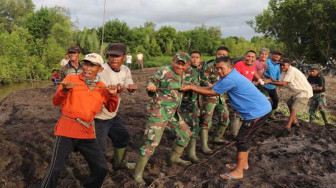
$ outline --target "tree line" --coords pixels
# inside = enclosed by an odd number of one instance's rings
[[[335,54],[336,40],[332,37],[335,31],[336,5],[335,0],[316,1],[312,0],[270,0],[268,8],[261,14],[256,16],[255,20],[246,22],[257,31],[266,35],[256,36],[248,40],[241,37],[232,36],[224,38],[219,27],[212,26],[208,27],[204,24],[187,31],[177,31],[173,26],[163,26],[157,29],[155,23],[149,21],[138,27],[130,28],[126,22],[118,19],[108,20],[104,26],[103,51],[107,48],[109,43],[121,42],[127,45],[129,51],[134,55],[140,50],[147,59],[160,56],[170,56],[180,50],[189,52],[193,50],[201,51],[205,56],[214,56],[216,48],[222,45],[227,46],[231,51],[231,57],[242,57],[246,51],[251,49],[258,52],[263,47],[282,50],[291,58],[304,56],[315,61],[321,61]],[[72,45],[79,45],[83,54],[90,52],[101,53],[101,45],[102,27],[79,29],[75,23],[70,20],[70,9],[58,6],[50,8],[44,7],[34,11],[35,6],[31,0],[0,0],[0,77],[5,77],[31,79],[49,79],[52,70],[59,68],[60,61],[64,56],[68,47]],[[0,79],[0,84],[8,83],[11,81],[4,79]]]

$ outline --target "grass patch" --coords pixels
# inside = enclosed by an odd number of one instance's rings
[[[308,122],[309,122],[309,111],[307,110],[303,111],[299,111],[297,114],[297,118],[303,121]],[[285,115],[289,117],[290,113],[288,108],[287,105],[283,104],[280,104],[276,111],[278,111]],[[314,120],[314,124],[315,123],[319,125],[323,126],[325,125],[320,113],[318,112],[315,114],[317,115],[317,119]],[[329,122],[330,123],[334,125],[336,121],[336,117],[330,114],[327,115]]]

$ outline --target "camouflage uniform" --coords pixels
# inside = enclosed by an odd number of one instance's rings
[[[182,99],[182,103],[180,109],[180,113],[186,123],[188,124],[192,131],[192,137],[197,137],[199,133],[200,129],[199,122],[200,115],[199,102],[199,96],[198,94],[191,91],[187,91],[189,92],[185,92]],[[188,84],[199,85],[200,81],[200,69],[192,65],[185,72],[185,84]]]
[[[228,125],[230,121],[229,117],[229,113],[226,102],[225,101],[224,95],[219,95],[221,96],[207,97],[203,97],[203,101],[201,111],[201,127],[206,129],[210,129],[212,125],[212,118],[215,108],[217,107],[217,111],[219,118],[218,126],[226,126]],[[214,68],[215,62],[214,60],[209,60],[204,66],[202,70],[200,75],[201,77],[201,86],[207,86],[214,85],[220,78],[220,77]]]
[[[175,143],[183,147],[187,145],[189,141],[191,134],[190,128],[182,119],[177,111],[181,104],[182,98],[183,93],[178,90],[182,86],[185,75],[183,74],[182,78],[174,72],[171,66],[167,66],[162,68],[153,76],[151,78],[150,84],[154,84],[157,88],[157,92],[149,92],[149,95],[153,95],[151,101],[147,106],[147,119],[146,140],[145,145],[140,148],[141,155],[149,156],[153,154],[156,147],[158,146],[166,126],[169,126],[175,132],[177,137]]]
[[[312,98],[310,99],[309,112],[310,116],[315,119],[316,118],[317,118],[316,114],[317,110],[320,110],[322,112],[327,113],[325,102],[326,100],[324,92],[319,94],[314,94]]]
[[[78,69],[77,69],[71,65],[70,60],[60,71],[59,82],[62,82],[64,78],[68,75],[74,74],[78,75],[79,74],[83,71],[82,66],[79,62],[79,66]]]

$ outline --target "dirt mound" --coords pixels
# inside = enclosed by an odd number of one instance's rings
[[[277,113],[278,121],[269,121],[257,134],[251,152],[249,162],[251,167],[246,173],[244,179],[237,181],[224,181],[219,178],[218,174],[228,171],[224,164],[234,162],[236,150],[228,130],[225,136],[227,145],[214,145],[211,141],[209,146],[217,152],[210,156],[201,153],[198,140],[197,151],[198,158],[203,159],[201,163],[186,167],[168,165],[166,159],[171,150],[172,138],[171,134],[164,134],[161,142],[154,155],[150,159],[144,171],[144,177],[148,185],[152,184],[156,187],[252,187],[260,187],[336,187],[336,127],[325,127],[300,121],[300,126],[293,128],[293,134],[283,136],[281,132],[287,119],[283,114]],[[36,187],[42,179],[50,160],[53,142],[53,129],[55,124],[60,116],[59,108],[52,106],[52,97],[55,91],[54,87],[50,86],[45,88],[31,89],[12,94],[0,102],[0,187]],[[127,157],[127,161],[135,161],[140,147],[144,142],[145,116],[145,107],[149,100],[145,91],[145,86],[148,79],[157,69],[147,69],[143,72],[133,71],[133,79],[139,86],[140,90],[133,94],[123,94],[121,107],[119,112],[131,136]],[[82,187],[89,172],[88,166],[82,156],[77,153],[72,153],[69,158],[59,180],[59,187]],[[132,178],[133,170],[121,170],[116,172],[112,170],[111,162],[109,163],[110,171],[105,180],[103,187],[138,187]],[[110,162],[113,155],[112,145],[109,141],[107,157]],[[212,130],[209,137],[215,134]]]

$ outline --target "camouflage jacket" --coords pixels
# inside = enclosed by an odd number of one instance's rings
[[[82,66],[79,62],[79,66],[78,69],[77,69],[71,65],[70,60],[60,71],[59,81],[62,82],[64,78],[68,75],[75,74],[77,75],[81,73],[82,71]]]
[[[200,77],[201,81],[200,80],[200,85],[204,87],[205,86],[207,86],[214,85],[220,78],[219,74],[215,70],[214,65],[215,67],[215,60],[210,60],[204,64],[200,73]],[[221,100],[224,101],[225,101],[225,99],[223,95],[220,95]]]
[[[200,86],[200,68],[194,67],[192,64],[185,72],[185,83],[186,85],[191,84]],[[196,93],[191,91],[187,92],[185,92],[183,96],[182,102],[185,103],[198,103],[198,96],[200,96]]]
[[[182,95],[183,93],[178,90],[183,84],[185,75],[183,74],[182,78],[174,72],[171,66],[165,66],[158,70],[158,72],[150,78],[149,84],[154,84],[157,88],[156,92],[147,92],[152,98],[147,108],[149,115],[155,115],[160,114],[166,118],[171,119],[176,111],[180,105],[182,100]]]

